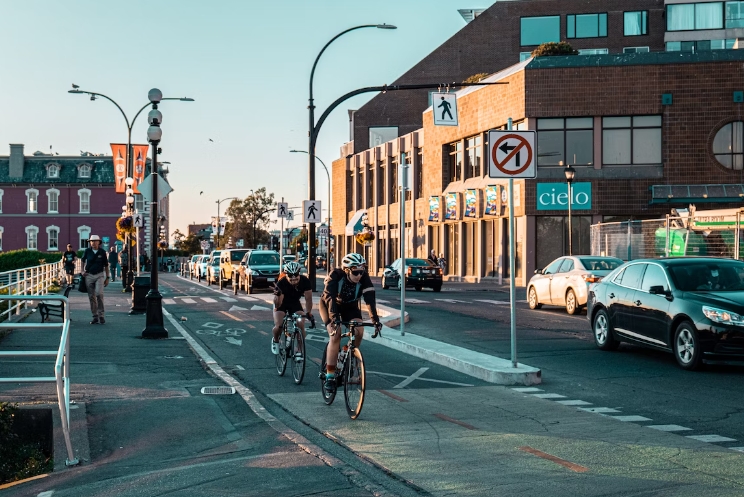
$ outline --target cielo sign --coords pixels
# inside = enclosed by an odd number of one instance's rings
[[[568,210],[568,188],[566,183],[537,183],[537,210]],[[572,202],[571,206],[572,210],[587,210],[592,208],[592,185],[590,182],[572,183]]]

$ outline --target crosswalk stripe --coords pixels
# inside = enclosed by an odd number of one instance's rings
[[[201,297],[201,298],[204,302],[211,303],[215,303],[218,301],[214,299],[209,297]]]
[[[221,297],[219,298],[227,302],[237,302],[237,299],[230,297]]]
[[[163,302],[164,304],[175,305],[176,303],[174,299],[163,299]]]
[[[255,297],[245,296],[240,296],[239,298],[243,300],[250,301],[255,301],[259,299],[253,298]]]
[[[182,301],[184,303],[192,304],[196,304],[196,301],[194,299],[188,298],[183,298]]]

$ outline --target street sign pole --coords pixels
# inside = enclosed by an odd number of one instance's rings
[[[283,261],[284,249],[284,221],[285,217],[283,216],[279,219],[281,219],[280,238],[280,265]],[[280,272],[283,272],[283,268],[280,266]],[[284,197],[282,197],[282,203],[284,203]]]
[[[399,200],[400,208],[399,234],[401,265],[401,274],[399,275],[400,289],[400,328],[401,336],[405,336],[405,293],[407,269],[406,266],[406,255],[405,250],[406,244],[405,215],[407,180],[407,171],[406,156],[405,152],[401,152],[399,164],[400,192]]]
[[[518,368],[516,340],[516,306],[515,283],[515,242],[514,238],[515,234],[514,203],[514,180],[510,177],[508,181],[509,235],[509,242],[510,300],[510,319],[511,341],[511,359],[513,368]],[[507,124],[507,130],[511,131],[513,126],[513,119],[509,118]]]

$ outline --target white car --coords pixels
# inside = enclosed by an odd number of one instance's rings
[[[543,304],[561,306],[565,306],[567,313],[571,315],[575,314],[586,305],[589,285],[599,281],[611,271],[623,264],[622,260],[614,257],[592,256],[565,256],[555,260],[543,269],[538,269],[528,283],[527,288],[527,300],[531,309],[539,309]]]

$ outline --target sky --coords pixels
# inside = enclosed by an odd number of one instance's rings
[[[0,156],[9,154],[9,143],[24,143],[26,156],[37,150],[75,156],[82,151],[111,154],[110,143],[127,143],[126,120],[110,101],[66,93],[74,82],[83,90],[106,94],[118,103],[130,119],[147,101],[148,90],[159,87],[165,97],[192,97],[195,102],[167,101],[159,105],[163,116],[162,161],[170,161],[171,206],[170,227],[185,232],[189,223],[206,223],[217,214],[217,201],[229,197],[244,198],[260,186],[296,207],[307,197],[308,155],[288,151],[308,149],[308,82],[313,61],[324,45],[340,31],[362,24],[394,24],[397,30],[361,29],[342,36],[326,49],[315,72],[314,91],[317,118],[338,97],[360,87],[389,84],[466,25],[456,9],[488,7],[494,0],[262,0],[139,0],[115,1],[0,0],[0,60]],[[344,142],[349,141],[348,109],[357,109],[375,95],[371,93],[350,99],[332,112],[320,132],[315,154],[330,168]],[[316,162],[316,196],[327,209],[328,181],[322,166]],[[147,119],[144,111],[133,127],[133,143],[146,144]],[[229,201],[221,203],[222,214]]]

